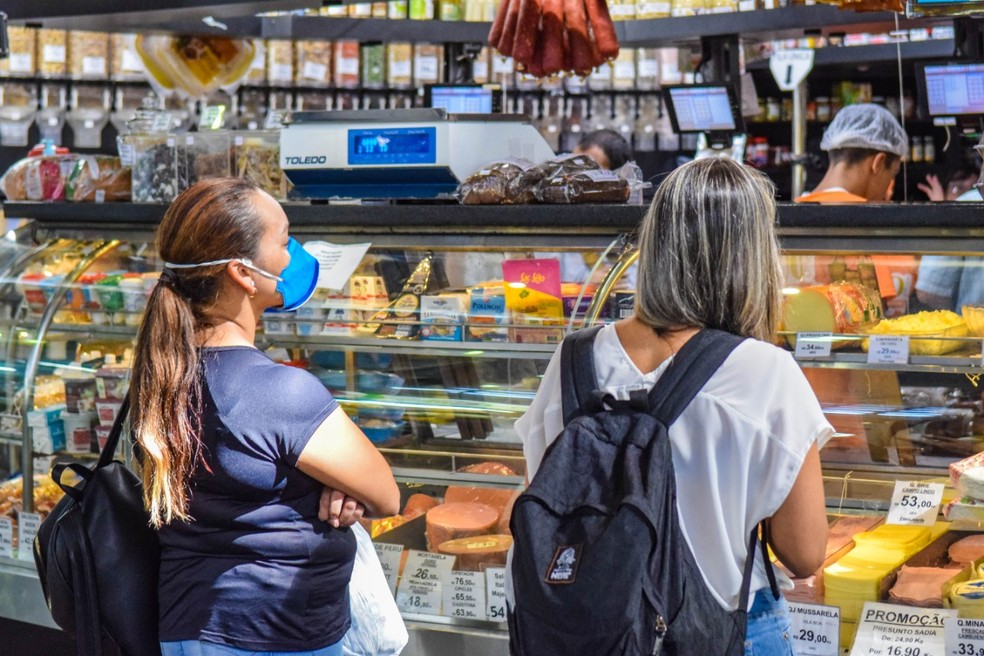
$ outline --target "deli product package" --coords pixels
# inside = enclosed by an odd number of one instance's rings
[[[467,205],[494,204],[512,204],[516,202],[508,192],[511,183],[532,166],[530,162],[518,159],[510,159],[490,164],[470,176],[459,185],[456,195],[461,203]]]
[[[26,158],[14,163],[0,179],[0,189],[8,200],[55,201],[64,201],[68,177],[81,156],[73,154],[62,154]]]
[[[84,202],[127,202],[131,200],[131,168],[123,165],[118,157],[99,155],[85,155],[78,160],[68,177],[65,196],[67,201]]]

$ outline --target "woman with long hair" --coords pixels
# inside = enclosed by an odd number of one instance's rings
[[[260,315],[269,308],[294,309],[312,294],[317,278],[318,263],[288,235],[288,220],[279,202],[247,181],[215,178],[194,185],[172,202],[158,229],[157,248],[166,266],[150,298],[137,340],[130,392],[133,434],[141,452],[145,502],[162,547],[159,590],[161,643],[164,656],[261,653],[335,656],[350,622],[347,589],[356,549],[355,538],[345,527],[364,511],[384,516],[398,512],[399,492],[387,463],[316,378],[305,371],[273,362],[253,345]]]
[[[681,527],[707,587],[724,610],[739,608],[739,594],[750,534],[761,521],[769,525],[773,550],[794,574],[808,577],[821,565],[825,551],[827,527],[818,450],[834,433],[805,377],[789,353],[773,345],[780,317],[781,279],[773,186],[760,173],[729,159],[703,159],[678,168],[660,185],[640,228],[638,283],[633,316],[601,328],[592,343],[597,388],[625,400],[633,390],[652,387],[671,364],[675,354],[701,329],[710,328],[745,337],[669,429]],[[533,480],[546,450],[563,429],[559,348],[546,370],[535,400],[515,425],[524,443],[528,477]],[[792,655],[786,601],[772,597],[763,559],[759,557],[753,568],[745,649],[749,654]]]

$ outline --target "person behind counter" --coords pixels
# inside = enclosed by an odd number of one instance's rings
[[[712,328],[751,338],[741,342],[669,430],[680,520],[689,545],[706,582],[719,604],[730,611],[738,607],[741,580],[750,530],[764,519],[770,524],[773,547],[781,561],[798,576],[811,576],[822,565],[827,528],[818,450],[834,433],[804,375],[788,352],[772,344],[780,316],[782,278],[775,226],[777,211],[772,184],[761,174],[728,158],[692,161],[671,173],[659,187],[640,228],[640,262],[634,315],[600,329],[592,347],[598,389],[624,400],[638,386],[652,387],[673,361],[674,354],[701,328]],[[532,404],[514,426],[523,441],[528,476],[533,480],[547,449],[563,429],[559,348],[549,363]],[[792,655],[787,602],[772,598],[762,558],[756,559],[745,648],[755,654]]]
[[[829,153],[830,165],[821,182],[813,192],[797,198],[795,202],[826,203],[850,203],[883,202],[891,199],[894,188],[894,181],[900,169],[902,159],[908,151],[908,138],[905,131],[895,118],[883,107],[873,104],[846,105],[839,111],[826,129],[819,148]]]
[[[399,491],[387,463],[319,381],[308,372],[271,361],[253,345],[260,314],[269,308],[293,309],[309,299],[318,275],[318,262],[288,235],[288,220],[278,201],[245,180],[209,179],[187,189],[170,205],[158,229],[157,248],[166,265],[150,299],[138,334],[130,394],[133,432],[143,455],[144,500],[162,547],[159,589],[162,656],[306,653],[316,656],[341,655],[341,641],[350,624],[348,590],[356,549],[355,536],[345,528],[365,512],[386,516],[399,511]]]
[[[917,183],[917,188],[924,193],[930,201],[981,201],[981,196],[976,187],[980,177],[980,171],[969,167],[959,168],[948,180],[945,189],[935,174],[927,174],[924,183]]]
[[[582,138],[574,149],[573,154],[581,154],[589,156],[597,162],[602,169],[615,170],[620,168],[626,163],[632,160],[633,154],[631,146],[618,132],[608,129],[602,129],[587,134]]]

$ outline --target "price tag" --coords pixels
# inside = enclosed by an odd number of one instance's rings
[[[867,360],[868,364],[907,364],[909,359],[909,336],[900,336],[876,335],[870,337],[868,355]]]
[[[132,166],[134,162],[134,152],[133,145],[128,143],[120,143],[118,148],[121,164],[125,166]]]
[[[795,358],[800,359],[811,359],[825,357],[829,357],[831,353],[832,339],[832,333],[828,332],[805,332],[801,333],[797,333],[796,342]]]
[[[383,570],[388,585],[391,592],[395,597],[401,557],[404,549],[402,545],[374,542],[373,545]]]
[[[172,117],[171,112],[159,112],[155,114],[151,127],[151,133],[166,133],[171,129],[172,121]]]
[[[33,543],[40,527],[42,519],[39,514],[22,512],[18,514],[18,557],[20,560],[33,561]]]
[[[944,621],[946,656],[984,656],[984,620],[976,619],[948,618]]]
[[[471,571],[452,571],[448,584],[444,588],[443,606],[445,615],[454,617],[485,620],[486,616],[486,581],[484,573]]]
[[[279,129],[282,125],[283,120],[286,112],[282,110],[269,110],[265,118],[264,129]]]
[[[791,632],[795,654],[802,656],[839,656],[840,609],[837,607],[809,604],[792,603],[789,603],[791,619]]]
[[[947,618],[956,618],[956,609],[925,609],[865,601],[857,633],[849,656],[935,656],[944,653],[945,645],[944,622]]]
[[[487,568],[485,572],[486,578],[487,602],[487,619],[491,621],[502,622],[506,621],[505,575],[505,568]]]
[[[404,612],[437,615],[441,614],[443,584],[450,578],[455,559],[454,556],[435,554],[411,549],[398,587],[396,599],[399,609]]]
[[[226,109],[226,105],[214,105],[206,107],[200,118],[198,127],[201,129],[216,130],[221,128]]]
[[[932,526],[936,523],[939,506],[941,502],[944,488],[944,483],[935,483],[896,481],[895,487],[886,523],[904,525]]]
[[[14,558],[13,547],[13,524],[11,518],[0,518],[0,557],[7,558]]]

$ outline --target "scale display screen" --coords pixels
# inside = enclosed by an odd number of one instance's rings
[[[493,113],[493,93],[491,89],[478,86],[435,86],[430,89],[430,107],[441,108],[452,114],[473,113]]]
[[[348,164],[355,166],[430,164],[436,164],[436,128],[430,127],[411,128],[348,129]]]
[[[733,131],[738,130],[740,119],[736,119],[735,100],[727,86],[695,85],[667,87],[670,113],[676,131],[681,133],[698,132]]]
[[[926,98],[929,114],[933,116],[952,116],[974,114],[984,114],[984,64],[960,64],[956,65],[926,65],[924,69]]]

